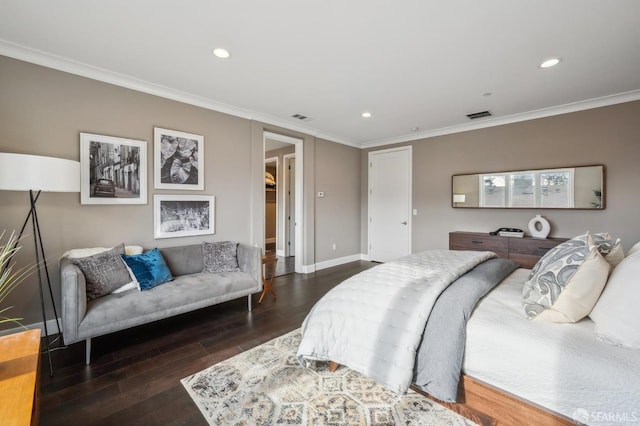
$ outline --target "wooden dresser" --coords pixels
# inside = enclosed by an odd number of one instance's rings
[[[38,384],[39,354],[41,331],[36,329],[0,337],[0,423],[4,426],[12,426],[35,425],[39,424],[38,413]]]
[[[543,255],[550,249],[562,242],[568,240],[563,238],[554,238],[542,239],[527,237],[522,238],[512,237],[503,237],[486,233],[467,232],[457,231],[449,233],[449,249],[457,250],[491,251],[496,253],[499,257],[509,259],[519,264],[524,268],[532,268]]]

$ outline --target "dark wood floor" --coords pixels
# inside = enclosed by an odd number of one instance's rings
[[[94,339],[92,343],[92,362],[90,366],[84,365],[84,343],[73,344],[66,349],[53,352],[54,376],[49,378],[46,358],[41,359],[40,420],[41,425],[200,425],[206,422],[180,383],[180,379],[299,327],[313,304],[330,289],[351,275],[376,265],[369,262],[355,262],[306,275],[292,274],[274,278],[276,300],[268,293],[261,304],[257,303],[259,293],[253,296],[254,308],[252,313],[247,313],[247,299],[243,298],[187,314]]]

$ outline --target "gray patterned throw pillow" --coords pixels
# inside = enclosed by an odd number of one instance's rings
[[[111,249],[91,256],[79,258],[71,259],[71,262],[78,266],[84,274],[86,282],[86,290],[87,300],[92,300],[108,294],[128,283],[132,281],[131,277],[120,255],[125,253],[124,243]]]
[[[596,246],[577,239],[572,239],[562,243],[547,252],[533,268],[529,277],[523,288],[522,304],[528,318],[551,322],[575,322],[588,315],[599,297],[606,282],[610,266],[598,251]]]
[[[228,241],[211,243],[203,242],[202,246],[204,266],[203,272],[207,272],[211,273],[218,272],[237,272],[242,271],[240,270],[237,258],[237,250],[238,242]]]
[[[616,239],[611,237],[609,233],[593,233],[587,232],[586,234],[580,235],[571,239],[583,241],[587,244],[595,244],[599,252],[612,267],[617,266],[624,258],[624,253],[621,242],[619,238]]]

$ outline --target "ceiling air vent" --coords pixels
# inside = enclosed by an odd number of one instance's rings
[[[470,113],[472,114],[467,114],[467,117],[472,120],[475,119],[492,116],[492,113],[489,111],[479,111],[481,112]]]
[[[300,114],[295,114],[290,117],[295,118],[302,121],[311,121],[312,119],[304,115]]]

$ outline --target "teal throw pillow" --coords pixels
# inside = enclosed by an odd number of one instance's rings
[[[170,271],[159,250],[156,248],[144,253],[136,255],[126,255],[122,254],[121,256],[124,261],[131,270],[140,284],[140,290],[147,290],[173,279]]]

